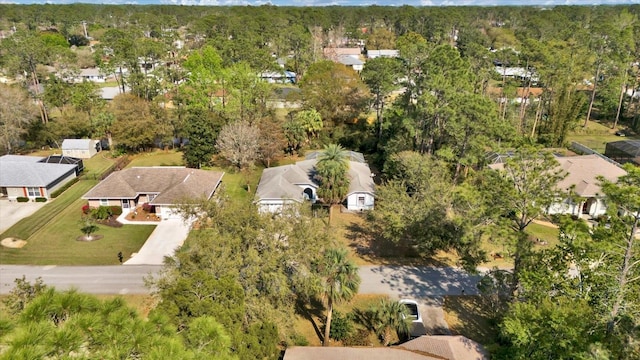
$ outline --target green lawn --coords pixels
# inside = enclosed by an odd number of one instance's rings
[[[84,174],[89,178],[98,178],[108,169],[115,163],[115,159],[112,158],[109,151],[102,151],[97,154],[91,158],[83,160],[84,170]]]
[[[9,264],[58,265],[98,265],[119,264],[117,254],[121,251],[125,258],[129,258],[132,253],[137,252],[144,243],[155,227],[155,225],[126,225],[120,228],[116,228],[100,225],[96,234],[104,236],[102,239],[91,242],[85,242],[75,240],[83,234],[80,230],[81,208],[86,201],[78,198],[61,212],[57,212],[51,222],[28,238],[27,243],[22,249],[11,249],[3,248],[0,252],[0,263]]]
[[[590,120],[588,127],[585,129],[580,126],[573,132],[567,136],[567,142],[571,143],[573,141],[577,142],[601,153],[604,153],[605,149],[606,143],[616,141],[631,139],[638,139],[638,137],[621,137],[614,135],[615,132],[610,126],[596,122]]]
[[[95,180],[82,180],[74,184],[55,199],[49,200],[49,202],[30,217],[23,219],[17,223],[0,235],[0,240],[9,237],[15,237],[26,240],[36,232],[45,226],[60,213],[97,183]],[[1,250],[5,250],[3,247]]]
[[[132,157],[132,161],[127,165],[127,168],[134,167],[159,166],[184,166],[184,162],[182,157],[182,153],[174,150],[164,151],[159,150],[159,151],[138,154]]]
[[[526,231],[530,236],[537,238],[548,243],[547,247],[555,246],[558,242],[559,232],[558,228],[556,228],[536,223],[532,223],[527,226]]]
[[[98,182],[93,180],[82,180],[75,184],[56,199],[47,204],[31,216],[20,221],[0,235],[0,238],[15,237],[26,240],[27,244],[22,249],[13,249],[0,247],[0,263],[4,264],[63,265],[102,265],[119,263],[117,253],[122,251],[125,258],[138,251],[155,227],[154,225],[127,225],[120,228],[113,228],[101,225],[96,234],[105,236],[101,239],[93,242],[86,242],[76,241],[77,237],[82,235],[80,230],[81,208],[87,201],[79,198]]]

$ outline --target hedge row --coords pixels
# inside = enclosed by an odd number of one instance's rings
[[[60,194],[79,181],[79,179],[80,178],[76,177],[58,189],[51,193],[51,198],[55,198],[59,196]]]

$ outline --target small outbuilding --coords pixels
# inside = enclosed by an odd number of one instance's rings
[[[72,157],[76,158],[87,159],[92,157],[102,150],[101,144],[100,140],[86,139],[65,139],[62,144],[62,155],[68,157]]]
[[[605,156],[617,162],[622,164],[627,163],[632,163],[640,166],[640,140],[624,140],[620,141],[610,142],[606,144],[605,152]]]

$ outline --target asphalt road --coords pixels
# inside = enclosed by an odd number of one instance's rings
[[[81,291],[96,294],[142,294],[150,292],[145,286],[143,278],[150,273],[157,273],[162,267],[158,265],[98,266],[37,266],[15,265],[0,265],[0,294],[7,294],[14,285],[14,279],[21,278],[24,274],[28,280],[32,281],[41,276],[45,283],[60,289],[68,289],[74,287]],[[477,294],[476,284],[479,279],[479,275],[471,275],[460,269],[448,268],[398,266],[361,266],[359,272],[361,277],[360,294],[386,294],[399,298],[411,298],[418,299],[430,297],[440,297],[446,295],[461,295],[464,288],[464,294],[469,295]]]
[[[471,275],[460,269],[449,268],[400,266],[362,266],[359,271],[361,282],[359,294],[385,294],[395,298],[409,298],[417,301],[423,318],[424,328],[419,331],[423,333],[436,334],[449,334],[448,326],[444,319],[442,304],[444,295],[473,295],[478,293],[476,286],[480,275]],[[151,274],[157,274],[161,267],[160,265],[96,266],[46,266],[0,265],[0,295],[9,293],[14,285],[14,279],[23,277],[32,282],[40,276],[44,283],[62,290],[75,288],[83,292],[95,294],[147,294],[150,290],[144,286],[144,278]]]
[[[13,265],[0,265],[0,294],[7,294],[13,288],[15,279],[20,278],[24,275],[26,279],[32,282],[38,277],[42,278],[44,283],[62,290],[76,288],[83,292],[95,294],[145,294],[150,292],[144,285],[144,278],[147,274],[159,272],[161,266],[152,265],[128,266],[39,266]]]

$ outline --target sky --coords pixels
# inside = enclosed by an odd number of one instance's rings
[[[601,5],[624,4],[640,4],[640,0],[0,0],[0,3],[27,4],[57,4],[82,3],[115,4],[138,4],[142,5],[149,4],[218,6],[241,5],[257,5],[270,4],[278,6],[328,6],[332,5],[351,6],[366,6],[370,5],[391,6],[409,5],[414,6],[506,6],[520,5],[535,6],[572,5]]]

